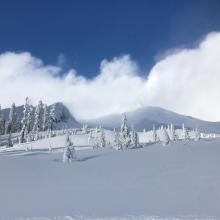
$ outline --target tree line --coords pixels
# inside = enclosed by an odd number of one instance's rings
[[[55,121],[56,121],[55,112],[55,106],[53,105],[49,108],[47,104],[45,104],[40,100],[37,105],[38,106],[33,106],[31,103],[30,99],[28,97],[25,99],[25,103],[23,109],[23,113],[21,118],[18,117],[16,113],[16,108],[15,103],[12,103],[9,113],[9,115],[8,119],[5,119],[2,114],[1,105],[0,106],[0,135],[20,132],[19,140],[20,144],[28,140],[26,139],[37,140],[39,137],[39,132],[49,130],[49,131],[53,130],[53,126]]]

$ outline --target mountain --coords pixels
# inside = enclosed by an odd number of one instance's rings
[[[154,107],[150,106],[148,107],[143,107],[138,109],[134,111],[128,112],[126,113],[128,120],[129,125],[134,127],[137,131],[141,131],[144,129],[148,130],[152,129],[153,125],[157,128],[162,125],[166,125],[172,123],[173,123],[176,128],[180,128],[184,122],[185,127],[194,129],[197,128],[203,132],[213,132],[220,133],[220,122],[211,122],[197,119],[190,116],[186,116],[158,107]],[[63,103],[59,102],[52,105],[55,105],[55,114],[56,120],[55,127],[58,128],[69,127],[67,128],[77,127],[81,127],[81,123],[87,123],[89,127],[93,127],[101,125],[107,129],[119,128],[121,121],[121,114],[114,114],[99,118],[85,121],[78,122]],[[17,106],[16,111],[17,117],[21,119],[23,115],[23,106]],[[2,110],[3,115],[4,119],[8,119],[10,109],[8,108]],[[53,106],[50,104],[49,109]]]
[[[66,106],[62,103],[61,102],[57,102],[52,105],[48,106],[49,110],[49,112],[53,105],[54,106],[55,120],[54,127],[58,129],[61,128],[65,127],[69,128],[76,127],[81,127],[81,125],[74,117],[70,112]],[[23,105],[21,106],[17,106],[16,108],[16,112],[17,118],[21,119],[23,116],[23,111],[24,107]],[[2,109],[3,118],[8,121],[10,108],[5,108],[7,109]]]
[[[159,107],[154,107],[150,106],[148,107],[143,107],[138,109],[134,111],[128,112],[126,113],[128,120],[129,125],[134,127],[136,130],[140,131],[144,129],[148,130],[153,128],[153,126],[158,127],[162,125],[166,125],[172,123],[174,124],[176,128],[181,127],[184,122],[185,127],[196,129],[197,128],[203,132],[213,132],[220,133],[220,122],[210,122],[179,114]],[[116,128],[120,127],[121,118],[121,114],[115,114],[107,116],[91,120],[87,120],[88,125],[91,126],[101,125],[106,128]]]

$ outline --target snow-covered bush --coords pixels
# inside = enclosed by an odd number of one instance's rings
[[[71,142],[68,132],[67,134],[65,144],[65,146],[63,154],[63,163],[72,162],[75,158],[76,160],[76,154],[72,141]]]

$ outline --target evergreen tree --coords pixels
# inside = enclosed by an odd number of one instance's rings
[[[184,141],[189,140],[189,135],[187,130],[184,125],[183,123],[182,125],[182,138]]]
[[[23,117],[21,121],[21,126],[20,139],[20,143],[23,143],[25,139],[25,136],[30,133],[31,127],[32,118],[33,114],[33,109],[30,105],[30,101],[28,97],[26,97],[23,113]]]
[[[99,141],[99,145],[101,148],[106,146],[106,142],[105,133],[103,129],[101,129],[100,134]]]
[[[10,131],[8,138],[8,142],[7,146],[9,147],[13,147],[12,135]]]
[[[120,138],[121,149],[127,149],[129,146],[131,142],[131,138],[129,128],[127,122],[127,118],[125,114],[122,117],[121,127]]]
[[[9,119],[7,125],[7,129],[6,133],[10,133],[11,132],[13,133],[17,131],[17,121],[15,108],[15,104],[13,103],[10,109],[9,115]]]
[[[197,141],[201,140],[200,139],[200,131],[199,133],[198,129],[196,129],[195,132],[194,140]]]
[[[1,104],[0,107],[0,135],[3,135],[5,131],[5,122],[2,115]]]
[[[35,110],[34,124],[33,129],[33,133],[35,138],[33,139],[38,140],[39,136],[39,130],[40,132],[42,128],[41,124],[42,126],[42,117],[43,105],[42,101],[39,101],[39,102]]]
[[[121,149],[120,136],[119,132],[115,129],[114,130],[114,144],[117,148],[119,151]]]
[[[170,140],[166,130],[162,125],[160,132],[161,132],[160,137],[160,141],[161,141],[163,146],[167,146],[165,145],[169,144],[169,142]]]
[[[29,134],[31,132],[32,128],[32,126],[34,118],[34,110],[33,106],[29,105],[28,111],[27,114],[27,133]]]
[[[89,133],[88,132],[88,125],[87,124],[83,124],[82,132],[85,134]]]
[[[76,160],[76,154],[72,141],[71,142],[68,132],[67,134],[65,144],[65,146],[63,156],[63,163],[72,162],[75,158]]]
[[[54,122],[56,121],[55,110],[55,104],[54,104],[50,107],[49,120],[49,129],[52,130],[53,130],[54,126]]]
[[[158,140],[157,134],[156,131],[155,126],[153,124],[152,137],[152,141],[155,142]]]
[[[174,124],[171,124],[169,130],[169,135],[170,133],[169,137],[171,141],[175,141],[176,139],[175,129],[173,125]]]
[[[48,108],[46,104],[44,104],[43,109],[43,127],[42,125],[43,131],[46,131],[48,129],[49,125],[49,119]]]
[[[132,144],[134,148],[140,147],[139,146],[139,137],[137,132],[133,130],[132,132],[131,139]]]

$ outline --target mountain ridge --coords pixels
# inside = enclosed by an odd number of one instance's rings
[[[149,106],[145,106],[126,113],[128,120],[129,126],[138,131],[147,130],[151,130],[154,125],[157,128],[163,125],[164,126],[171,123],[177,128],[180,128],[184,124],[187,128],[200,130],[202,132],[207,132],[220,133],[220,122],[212,122],[206,121],[189,116],[184,115],[159,107]],[[65,127],[68,128],[77,128],[82,127],[82,124],[85,123],[90,127],[95,127],[100,125],[107,129],[112,129],[120,127],[121,119],[121,114],[113,114],[101,117],[94,119],[81,120],[77,120],[74,116],[65,105],[61,102],[57,102],[48,106],[49,110],[55,104],[55,113],[56,119],[55,128],[58,129]],[[16,106],[16,113],[18,118],[21,119],[23,115],[23,106]],[[7,120],[9,114],[10,108],[5,108],[7,109],[2,109],[2,114],[4,119]]]
[[[215,132],[220,133],[220,122],[212,122],[206,121],[189,116],[184,115],[168,110],[164,109],[160,107],[149,106],[145,106],[130,112],[126,112],[129,124],[137,130],[141,130],[145,129],[147,130],[152,129],[153,126],[158,127],[162,125],[166,125],[171,123],[178,128],[184,123],[185,127],[193,129],[198,129],[203,132]],[[90,120],[87,120],[88,125],[96,125],[100,124],[104,127],[116,128],[120,126],[121,114],[114,114],[106,116]]]

